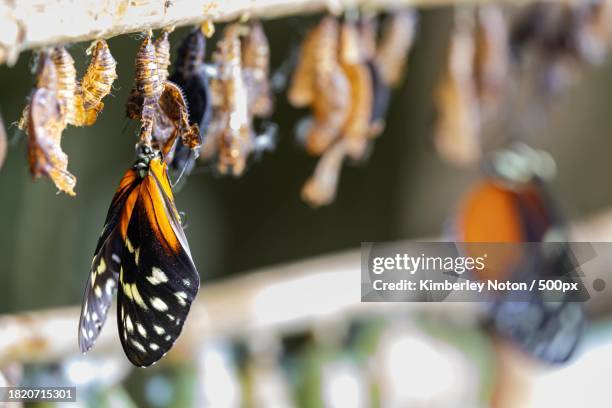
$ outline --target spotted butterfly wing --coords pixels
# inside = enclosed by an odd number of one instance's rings
[[[136,172],[130,169],[123,178],[110,206],[101,236],[98,241],[92,263],[91,270],[83,300],[79,326],[79,347],[82,352],[88,351],[94,344],[104,323],[116,289],[123,252],[123,240],[120,227],[121,219],[126,217],[125,211],[131,206],[125,204],[138,185],[138,178]]]
[[[149,172],[142,180],[127,230],[120,280],[117,309],[119,332],[122,345],[127,356],[132,363],[139,366],[148,366],[160,359],[171,347],[180,334],[182,327],[199,287],[199,276],[191,258],[190,251],[173,202],[172,192],[168,180],[166,165],[157,158],[151,161]]]

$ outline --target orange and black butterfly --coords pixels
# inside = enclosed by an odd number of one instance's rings
[[[547,190],[544,180],[535,167],[545,168],[541,164],[530,169],[529,161],[548,161],[543,154],[524,147],[497,153],[498,164],[492,159],[487,177],[475,185],[462,200],[456,220],[456,241],[472,243],[469,250],[479,252],[479,248],[487,248],[489,255],[495,250],[495,257],[489,256],[486,269],[474,273],[478,279],[523,282],[529,282],[534,279],[557,280],[574,279],[576,266],[568,244],[557,240],[563,237],[563,222]],[[548,363],[562,363],[570,358],[580,339],[585,323],[582,305],[574,297],[566,296],[550,299],[545,292],[531,291],[526,295],[509,292],[491,299],[488,322],[493,330],[504,338],[509,339],[521,349],[530,355]],[[543,244],[552,241],[556,243]]]
[[[125,174],[111,203],[102,234],[97,245],[83,301],[79,327],[79,344],[82,352],[88,351],[93,345],[103,325],[114,294],[118,290],[117,320],[121,342],[128,359],[136,366],[149,366],[166,354],[179,336],[191,305],[199,288],[199,276],[193,261],[175,204],[167,172],[167,166],[160,153],[145,144],[140,146],[137,160]]]

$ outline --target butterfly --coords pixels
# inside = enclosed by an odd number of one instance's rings
[[[490,171],[488,177],[476,184],[463,199],[457,219],[457,241],[473,243],[471,248],[488,245],[488,252],[495,251],[496,255],[488,260],[487,269],[477,273],[477,278],[529,282],[535,279],[572,279],[576,266],[568,245],[561,242],[553,244],[537,244],[549,241],[549,236],[562,233],[563,222],[542,177],[527,169],[513,174],[522,176],[514,179],[507,175]],[[531,291],[526,295],[511,293],[495,296],[489,304],[489,325],[496,333],[509,340],[529,355],[548,363],[563,363],[571,357],[579,342],[585,327],[585,317],[582,304],[566,295],[552,301],[539,291]],[[515,158],[526,151],[526,146],[520,147],[514,151],[502,151],[506,168],[510,162],[509,158]],[[528,163],[527,159],[514,161]],[[529,157],[537,152],[530,150]],[[558,250],[550,253],[551,248]]]
[[[199,276],[193,261],[175,204],[167,172],[167,166],[160,153],[145,144],[141,144],[136,162],[124,175],[112,200],[101,236],[96,247],[89,278],[84,296],[79,326],[79,345],[82,352],[86,352],[92,347],[100,332],[106,318],[114,293],[117,292],[117,317],[120,340],[127,357],[134,365],[144,367],[155,363],[169,351],[180,334],[191,305],[199,288]]]

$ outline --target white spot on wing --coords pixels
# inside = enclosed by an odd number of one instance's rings
[[[175,295],[178,301],[181,306],[186,306],[187,303],[186,302],[187,297],[188,297],[186,293],[182,291],[178,292],[176,292]]]
[[[136,323],[137,329],[140,335],[145,338],[147,337],[147,332],[143,326],[139,323]]]
[[[162,270],[157,267],[153,267],[151,276],[148,276],[147,279],[152,285],[157,285],[161,283],[164,283],[168,281],[168,277],[167,276]]]
[[[157,310],[162,312],[168,310],[168,306],[167,305],[164,301],[157,297],[153,297],[150,301],[151,305]]]
[[[125,324],[127,329],[129,333],[133,333],[134,328],[133,325],[133,324],[129,315],[127,315],[125,320]]]
[[[112,291],[115,286],[115,283],[113,279],[111,278],[109,278],[106,282],[105,287],[105,291],[108,297],[112,295]]]
[[[130,339],[131,343],[140,351],[144,353],[146,351],[142,344],[137,341],[134,339]]]
[[[165,330],[161,327],[157,325],[153,325],[153,327],[156,333],[161,336],[162,335],[165,333]]]

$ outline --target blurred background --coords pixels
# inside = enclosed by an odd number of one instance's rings
[[[7,361],[3,373],[8,384],[13,377],[20,384],[76,384],[79,388],[79,406],[342,407],[382,406],[447,407],[522,406],[609,406],[602,375],[612,362],[612,332],[604,314],[599,324],[590,328],[577,357],[566,367],[551,369],[534,362],[502,341],[496,341],[470,317],[455,322],[425,305],[418,313],[391,312],[336,321],[316,320],[308,328],[283,335],[275,332],[205,339],[190,359],[176,358],[146,370],[132,370],[120,352],[83,357],[68,354],[61,362],[22,365]],[[454,9],[442,7],[419,11],[419,27],[402,85],[392,93],[386,128],[365,165],[343,167],[335,202],[315,210],[299,199],[302,186],[318,160],[307,155],[295,138],[294,126],[304,114],[288,105],[284,92],[278,95],[273,121],[279,125],[278,148],[251,165],[241,178],[220,177],[204,167],[197,168],[176,196],[177,207],[186,214],[186,233],[204,288],[246,275],[253,270],[359,248],[361,242],[440,237],[467,187],[481,176],[478,167],[465,169],[447,164],[435,155],[431,139],[436,116],[432,95],[444,65]],[[45,178],[32,183],[27,166],[26,137],[16,126],[33,84],[31,52],[23,53],[14,67],[0,66],[0,108],[10,142],[7,158],[0,172],[0,314],[9,314],[78,305],[82,297],[92,257],[108,206],[120,179],[134,159],[137,125],[125,118],[125,103],[133,82],[133,61],[141,36],[125,35],[109,39],[109,46],[118,64],[118,78],[95,127],[66,129],[61,145],[69,157],[69,170],[78,177],[75,198],[56,193],[55,187]],[[531,146],[549,151],[557,162],[557,176],[550,187],[568,220],[580,220],[608,208],[612,202],[607,176],[612,172],[609,101],[612,90],[612,59],[606,58],[600,63],[585,67],[582,78],[556,97],[539,125],[523,136]],[[303,16],[265,21],[273,70],[285,62],[320,16]],[[80,74],[85,71],[85,50],[89,44],[79,43],[69,47]],[[179,27],[170,37],[174,51],[188,29]],[[520,402],[503,402],[509,393],[529,396]],[[315,286],[304,302],[321,302]],[[276,307],[282,309],[293,300],[280,298]],[[324,274],[326,263],[315,263]],[[575,390],[588,385],[583,394]]]

